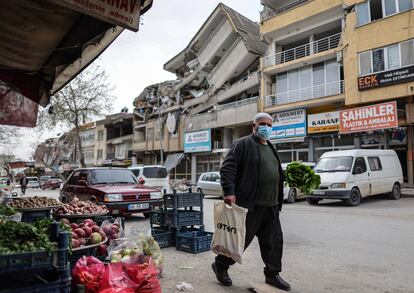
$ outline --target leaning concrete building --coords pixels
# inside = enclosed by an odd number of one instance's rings
[[[164,65],[165,70],[176,74],[177,80],[158,83],[147,87],[134,101],[134,135],[133,148],[138,162],[147,164],[164,163],[171,172],[172,177],[191,179],[194,183],[203,172],[218,170],[221,163],[233,141],[251,132],[251,122],[259,107],[259,89],[260,79],[258,73],[260,58],[265,53],[266,45],[260,40],[259,25],[226,6],[220,3],[211,14],[185,48]]]

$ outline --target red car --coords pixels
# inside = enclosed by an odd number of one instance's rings
[[[58,178],[52,178],[41,184],[41,188],[44,189],[45,189],[49,188],[53,190],[56,189],[60,188],[60,187],[63,182],[64,181]]]
[[[85,168],[75,170],[63,185],[60,192],[60,200],[63,202],[70,202],[75,196],[82,200],[90,200],[99,204],[105,204],[109,209],[111,214],[117,214],[128,215],[134,213],[144,213],[144,217],[149,217],[149,212],[152,206],[160,206],[163,202],[163,197],[161,191],[143,185],[144,182],[138,182],[134,174],[130,170],[122,168]]]

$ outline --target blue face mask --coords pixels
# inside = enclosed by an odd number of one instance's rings
[[[256,130],[256,136],[263,140],[268,140],[270,138],[272,131],[272,127],[265,125],[259,125]]]

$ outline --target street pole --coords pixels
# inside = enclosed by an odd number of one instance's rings
[[[160,103],[160,99],[159,97],[158,102],[159,117],[158,121],[160,129],[160,156],[161,164],[162,166],[164,162],[163,151],[163,141],[162,134],[163,128],[161,122],[161,110]]]

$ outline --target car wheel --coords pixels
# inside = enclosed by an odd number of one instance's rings
[[[306,201],[311,205],[317,205],[320,200],[318,199],[310,198],[306,198]]]
[[[287,201],[289,203],[294,203],[296,200],[297,196],[297,192],[295,188],[291,188],[289,191]]]
[[[401,189],[399,184],[397,183],[395,183],[393,187],[392,192],[390,194],[390,199],[396,200],[400,199],[401,195]]]
[[[360,192],[357,188],[353,188],[351,191],[351,193],[349,199],[346,200],[345,203],[350,206],[358,206],[360,204],[361,200],[361,196]]]
[[[143,214],[145,218],[150,218],[150,212],[144,212]]]
[[[202,193],[202,189],[200,187],[198,188],[197,189],[197,193]]]

